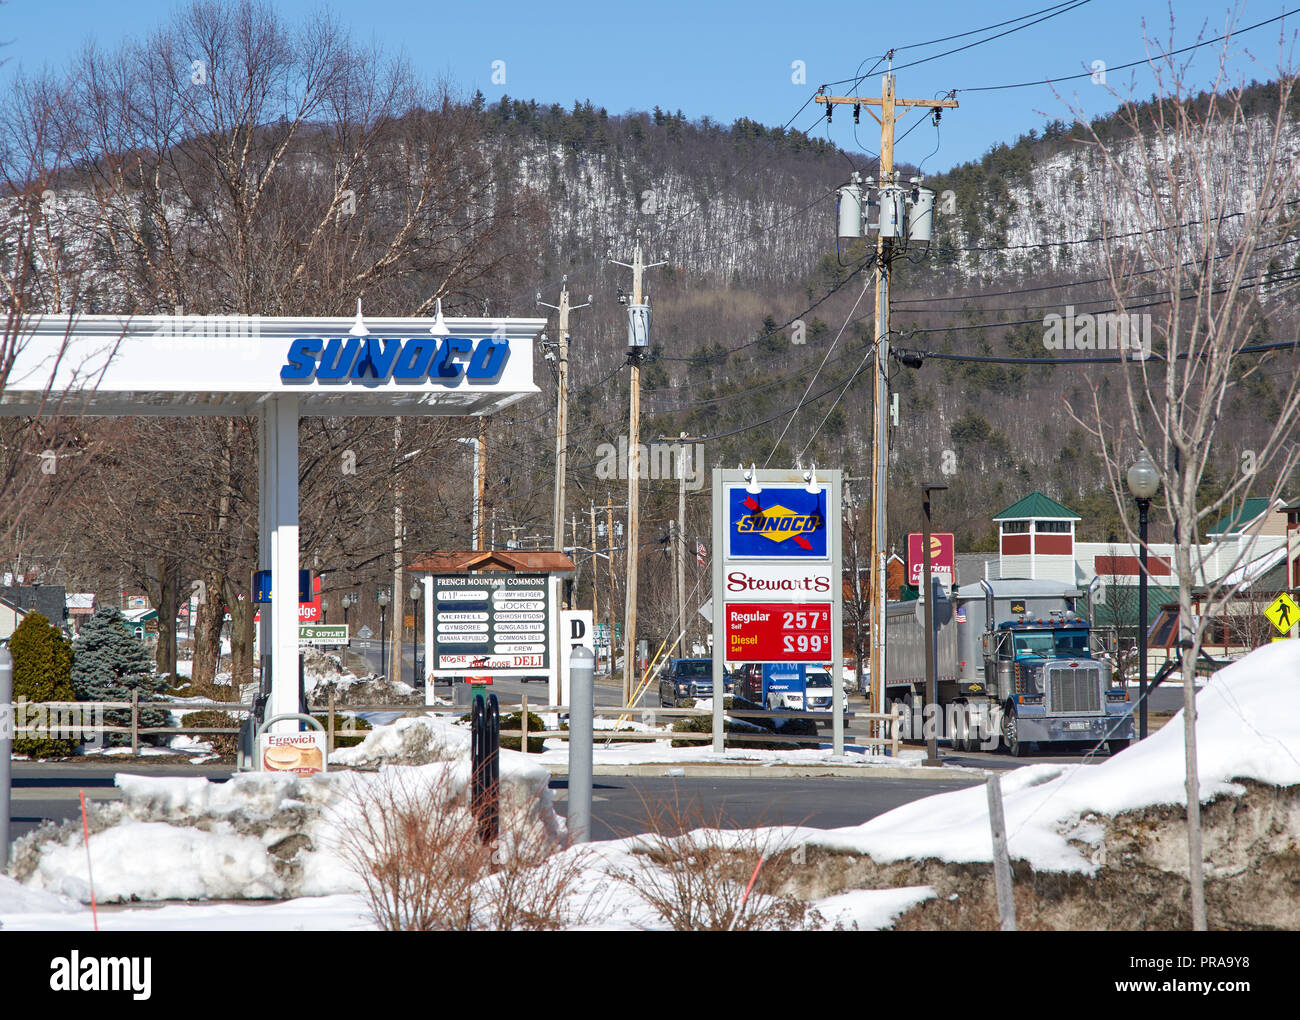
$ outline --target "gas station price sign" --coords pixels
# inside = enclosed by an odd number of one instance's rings
[[[725,604],[726,621],[726,660],[730,662],[804,662],[832,657],[831,632],[832,602],[784,602],[750,603],[729,602]]]

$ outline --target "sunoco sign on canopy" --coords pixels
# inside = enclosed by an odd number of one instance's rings
[[[281,381],[292,383],[325,382],[341,383],[354,382],[384,383],[390,380],[402,385],[417,385],[430,382],[453,386],[464,380],[480,383],[491,383],[499,379],[509,358],[509,341],[500,337],[416,337],[409,338],[297,338],[292,343],[280,372]]]

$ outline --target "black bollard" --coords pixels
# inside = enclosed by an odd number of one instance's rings
[[[484,816],[485,821],[483,842],[491,844],[499,837],[499,789],[500,779],[499,756],[499,740],[500,722],[498,697],[494,694],[489,694],[486,712],[486,767],[485,809]]]

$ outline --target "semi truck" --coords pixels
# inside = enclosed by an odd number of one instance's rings
[[[936,600],[935,643],[937,702],[926,705],[925,629],[921,602],[890,602],[886,608],[885,702],[901,707],[905,736],[921,740],[931,726],[958,751],[1004,749],[1016,757],[1027,755],[1030,745],[1107,744],[1112,755],[1127,746],[1135,732],[1127,688],[1113,681],[1114,633],[1093,628],[1082,614],[1084,592],[1061,583],[1043,580],[1003,579],[965,585],[948,594],[946,606]]]

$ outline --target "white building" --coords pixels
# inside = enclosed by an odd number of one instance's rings
[[[1075,539],[1078,514],[1037,490],[993,516],[999,527],[998,577],[1055,580],[1086,589],[1098,575],[1107,583],[1122,586],[1135,585],[1140,577],[1137,542],[1080,542]],[[1237,510],[1205,531],[1206,541],[1193,548],[1193,566],[1197,571],[1196,586],[1217,582],[1252,585],[1287,562],[1288,509],[1283,499],[1247,498]],[[1148,543],[1148,574],[1152,582],[1169,587],[1176,586],[1173,543]],[[1283,575],[1277,586],[1287,586]]]

